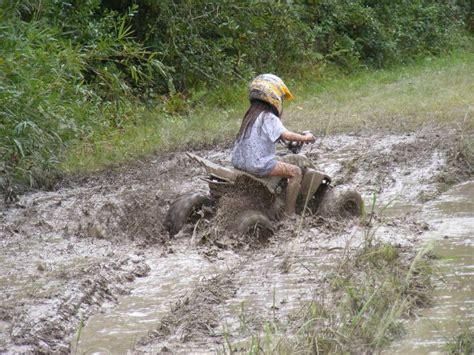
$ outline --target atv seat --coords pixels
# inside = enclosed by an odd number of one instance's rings
[[[211,175],[220,179],[224,180],[228,182],[235,182],[236,178],[240,175],[236,169],[232,168],[224,167],[214,163],[208,160],[191,153],[186,153],[189,157],[195,160],[205,167],[206,171]]]
[[[243,175],[248,177],[259,182],[265,186],[271,193],[275,193],[275,189],[282,178],[277,176],[273,177],[258,177],[254,175],[248,173],[231,167],[224,167],[214,163],[206,159],[191,153],[186,153],[191,159],[195,160],[205,167],[206,171],[213,177],[230,183],[234,183],[238,177]]]

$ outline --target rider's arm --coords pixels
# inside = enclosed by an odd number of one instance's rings
[[[315,137],[315,136],[310,133],[304,135],[296,133],[286,130],[281,134],[281,138],[286,141],[296,141],[308,143],[314,143],[316,138]]]

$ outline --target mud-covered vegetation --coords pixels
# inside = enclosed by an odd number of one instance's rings
[[[444,349],[446,353],[451,355],[458,354],[472,354],[474,350],[474,332],[466,326],[466,329],[456,336],[448,340],[446,344]]]
[[[299,353],[303,354],[360,353],[371,352],[379,350],[404,333],[402,318],[411,315],[417,308],[427,306],[430,302],[431,280],[433,263],[428,249],[421,251],[416,255],[411,252],[380,241],[375,243],[368,238],[362,248],[356,252],[344,253],[328,278],[332,288],[331,294],[309,302],[292,315],[288,323],[282,324],[275,320],[267,320],[262,332],[255,333],[245,347],[251,354],[266,353],[290,354]],[[235,345],[227,344],[229,352],[236,351]]]
[[[379,68],[409,61],[420,56],[444,53],[470,40],[466,32],[472,29],[472,17],[468,1],[348,1],[295,2],[291,4],[276,2],[222,2],[126,1],[11,1],[1,3],[0,74],[2,85],[0,96],[0,183],[8,199],[14,199],[15,187],[49,187],[64,170],[76,170],[82,161],[87,168],[96,168],[115,161],[122,162],[159,149],[175,149],[192,141],[201,143],[223,136],[230,138],[230,128],[235,126],[234,115],[226,113],[229,108],[245,102],[245,84],[255,73],[274,71],[281,75],[290,74],[294,82],[314,82],[310,77],[323,77],[328,63],[348,72],[367,67]],[[197,141],[191,132],[195,129],[203,133]],[[219,111],[212,111],[207,107],[217,107]]]

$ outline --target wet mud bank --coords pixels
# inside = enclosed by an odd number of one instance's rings
[[[192,191],[206,191],[207,184],[198,178],[204,171],[182,152],[102,174],[64,181],[56,191],[31,193],[23,196],[15,205],[1,206],[0,222],[1,268],[0,350],[8,353],[33,351],[54,352],[87,352],[214,351],[223,350],[227,343],[244,343],[271,318],[284,323],[307,301],[319,297],[331,298],[327,276],[344,252],[361,248],[366,228],[360,221],[307,216],[300,224],[281,222],[276,226],[277,232],[266,244],[236,246],[224,235],[219,239],[196,240],[192,226],[170,239],[163,225],[168,206],[177,195]],[[431,226],[423,217],[423,206],[454,184],[472,178],[472,171],[466,161],[473,158],[457,152],[457,133],[427,129],[415,133],[402,135],[373,134],[369,135],[338,135],[325,137],[322,142],[305,148],[305,152],[319,169],[332,176],[335,183],[361,192],[369,209],[375,193],[376,201],[373,223],[376,227],[376,238],[408,250],[416,249],[422,236]],[[194,152],[216,163],[228,164],[230,150]]]

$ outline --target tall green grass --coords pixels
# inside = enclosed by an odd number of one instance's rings
[[[28,1],[18,7],[19,14],[8,8],[8,1],[0,10],[1,31],[0,38],[0,188],[12,190],[10,185],[37,187],[49,187],[61,173],[59,165],[63,160],[65,150],[74,142],[89,142],[105,132],[119,129],[129,117],[143,111],[145,106],[136,96],[143,90],[141,82],[152,75],[159,76],[163,68],[162,64],[131,38],[131,28],[126,24],[131,14],[120,16],[114,13],[106,13],[100,18],[88,18],[87,27],[66,32],[64,28],[43,14],[49,3],[45,3],[44,9],[38,4],[39,8],[33,7],[31,21],[20,20],[24,7],[30,12]]]
[[[471,74],[474,69],[474,55],[472,50],[455,52],[440,58],[429,57],[423,58],[410,65],[378,70],[362,70],[353,75],[331,80],[304,82],[302,86],[303,98],[290,110],[291,121],[303,126],[307,126],[320,132],[327,129],[331,132],[342,132],[372,129],[383,129],[387,131],[409,131],[427,125],[454,127],[466,121],[468,130],[473,128],[474,81]]]
[[[61,152],[66,142],[79,136],[86,137],[99,127],[89,117],[100,115],[97,96],[81,84],[84,59],[75,48],[57,39],[58,31],[50,28],[43,28],[40,24],[14,23],[6,21],[3,25],[0,41],[0,75],[2,86],[0,93],[0,151],[2,170],[10,173],[15,180],[25,182],[36,187],[47,183],[55,173],[55,167],[61,159]]]
[[[448,340],[445,345],[443,350],[450,355],[460,354],[467,355],[474,353],[474,331],[470,329],[468,325],[463,325],[464,329],[457,335]]]

